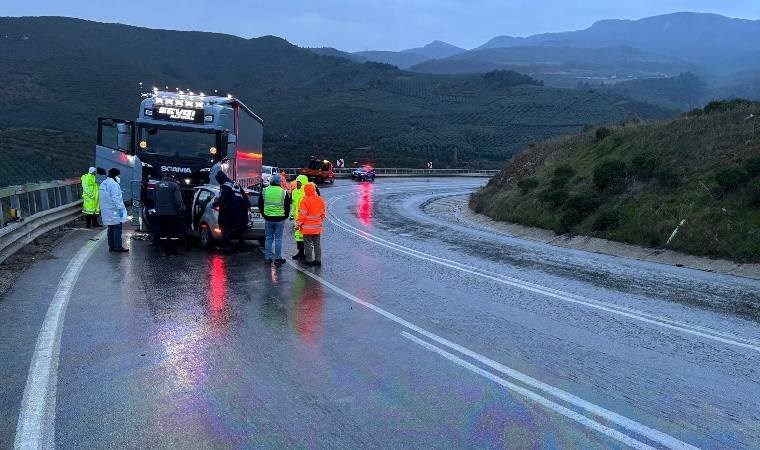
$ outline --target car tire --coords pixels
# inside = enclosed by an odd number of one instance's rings
[[[199,230],[199,239],[200,245],[203,249],[208,250],[212,250],[214,247],[214,239],[212,231],[209,226],[205,223],[201,223]]]

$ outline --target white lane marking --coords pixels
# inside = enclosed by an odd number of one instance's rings
[[[352,226],[334,215],[329,207],[328,212],[328,220],[345,231],[366,240],[401,253],[504,284],[572,303],[589,307],[666,328],[720,342],[749,349],[760,352],[760,342],[753,339],[747,338],[701,326],[679,321],[630,308],[600,301],[535,284],[494,272],[477,268],[449,259],[440,258],[384,239]],[[348,195],[342,195],[331,200],[330,205],[343,198]]]
[[[37,338],[35,350],[31,362],[19,414],[14,442],[14,449],[50,449],[55,447],[54,441],[58,359],[60,351],[60,342],[66,309],[73,289],[84,266],[106,234],[105,230],[96,235],[97,241],[88,241],[70,261],[61,277]]]
[[[414,332],[473,359],[531,387],[560,399],[603,419],[668,447],[676,449],[698,449],[671,436],[589,402],[560,389],[542,382],[518,371],[510,368],[487,357],[426,330],[387,311],[374,304],[361,299],[351,294],[316,274],[303,268],[288,260],[289,265],[333,291],[346,298],[375,312],[400,325]]]
[[[567,408],[523,387],[519,386],[493,374],[458,357],[403,330],[400,334],[407,339],[431,351],[440,355],[456,364],[488,379],[541,405],[589,428],[636,449],[653,449],[655,448],[635,439],[619,431],[601,424],[581,414]]]

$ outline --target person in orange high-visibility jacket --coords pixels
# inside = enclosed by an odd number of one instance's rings
[[[298,215],[296,221],[296,228],[302,232],[305,250],[305,264],[311,266],[321,266],[321,236],[323,229],[323,222],[326,217],[326,206],[325,202],[317,193],[316,185],[313,183],[307,183],[304,187],[305,196],[300,202]]]
[[[285,172],[286,171],[282,170],[280,172],[280,185],[283,190],[290,191]]]

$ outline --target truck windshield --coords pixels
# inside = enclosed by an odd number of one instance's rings
[[[140,153],[145,153],[171,157],[196,158],[207,160],[215,160],[217,152],[216,145],[216,134],[193,131],[180,131],[167,129],[151,128],[141,128],[140,131],[139,145],[138,145]]]

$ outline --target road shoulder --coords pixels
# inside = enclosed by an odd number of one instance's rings
[[[437,197],[424,203],[422,207],[426,213],[442,217],[449,216],[456,221],[509,236],[572,249],[664,264],[755,279],[760,279],[760,264],[740,264],[732,261],[695,256],[664,249],[649,248],[581,235],[556,235],[553,231],[511,223],[496,221],[484,215],[475,213],[469,208],[467,195]]]

